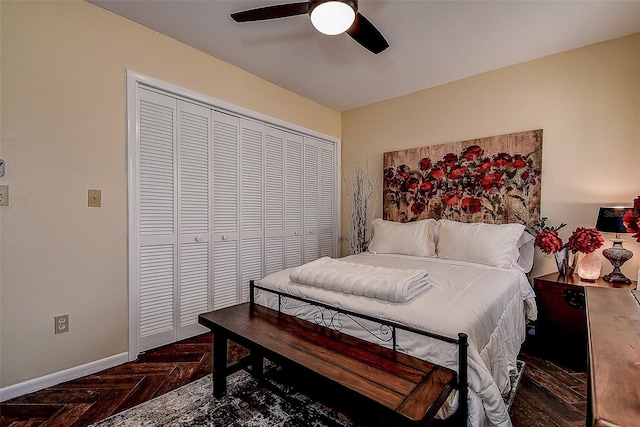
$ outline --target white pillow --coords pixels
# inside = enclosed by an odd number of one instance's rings
[[[438,257],[478,263],[501,268],[510,268],[512,264],[512,254],[525,228],[523,224],[497,224],[475,223],[463,223],[447,220],[439,220],[438,225],[438,231],[439,239],[437,247],[437,253]]]
[[[535,237],[524,230],[521,235],[512,253],[512,257],[511,261],[514,266],[517,266],[527,273],[532,270],[534,259],[535,245]]]
[[[432,257],[436,256],[434,235],[437,222],[433,219],[426,219],[414,222],[402,223],[379,219],[375,219],[372,223],[373,227],[373,238],[369,246],[369,252],[383,254],[398,254],[427,257]]]

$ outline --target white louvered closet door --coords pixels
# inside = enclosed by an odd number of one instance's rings
[[[139,182],[139,235],[140,246],[138,255],[139,269],[139,344],[142,351],[207,331],[197,323],[197,315],[210,310],[210,183],[209,179],[210,109],[191,104],[149,91],[140,89]]]
[[[284,240],[285,232],[285,179],[283,174],[284,168],[284,142],[285,134],[282,130],[266,127],[265,132],[265,155],[264,178],[265,190],[264,194],[265,210],[265,275],[285,269],[285,261],[284,257],[285,251]]]
[[[285,265],[287,268],[299,266],[303,263],[303,235],[304,231],[303,224],[303,138],[297,135],[285,133],[285,164],[284,169],[285,191]]]
[[[179,196],[178,213],[179,220],[178,287],[177,317],[178,321],[177,340],[183,339],[208,331],[198,323],[198,315],[211,310],[210,274],[211,256],[211,181],[210,177],[211,139],[211,109],[184,102],[178,100],[178,192]]]
[[[311,137],[304,137],[303,163],[304,167],[304,183],[303,187],[304,211],[303,219],[304,223],[303,256],[304,264],[323,256],[335,257],[336,240],[335,193],[335,156],[334,145]]]
[[[303,262],[307,263],[319,258],[320,250],[320,179],[320,153],[318,141],[305,137],[304,142],[303,165],[304,163],[304,185],[303,189],[304,199],[304,206],[303,217],[304,223],[303,254]]]
[[[240,137],[240,259],[240,293],[238,302],[249,301],[249,280],[260,280],[263,276],[264,232],[264,222],[263,218],[264,210],[264,157],[263,150],[264,124],[242,119]]]
[[[239,205],[238,200],[239,190],[239,152],[240,118],[220,112],[214,110],[213,117],[213,192],[214,196],[213,237],[213,308],[217,309],[226,307],[237,303],[239,299]]]
[[[139,339],[140,351],[166,344],[175,340],[176,328],[174,312],[177,277],[176,261],[177,253],[177,193],[175,172],[177,167],[176,150],[177,133],[176,126],[176,100],[147,90],[140,90],[139,113],[139,126],[138,219],[139,238],[138,259],[138,305]]]
[[[335,198],[338,197],[335,193],[336,184],[335,179],[336,175],[334,145],[322,141],[318,141],[319,155],[319,185],[318,185],[320,205],[319,220],[319,257],[334,257],[336,245],[336,225]]]

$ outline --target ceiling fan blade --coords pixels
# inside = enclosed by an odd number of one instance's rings
[[[389,47],[389,44],[377,28],[361,14],[357,12],[355,20],[351,27],[346,32],[358,43],[375,54],[379,54],[380,53]]]
[[[266,20],[304,14],[308,14],[308,2],[302,2],[296,3],[283,4],[237,12],[231,14],[231,18],[238,22],[244,22]]]

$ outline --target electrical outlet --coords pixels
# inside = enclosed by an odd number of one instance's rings
[[[9,204],[9,186],[7,185],[0,185],[0,206],[8,206]]]
[[[54,322],[55,334],[57,334],[64,333],[69,331],[69,316],[70,315],[66,314],[65,315],[55,316],[54,318]]]

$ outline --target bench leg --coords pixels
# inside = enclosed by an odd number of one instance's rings
[[[217,398],[223,397],[226,393],[227,360],[227,338],[223,331],[217,330],[219,331],[214,331],[213,338],[213,395]]]
[[[254,350],[251,350],[251,372],[253,377],[260,380],[263,376],[263,365],[264,359],[262,355],[258,352]]]

